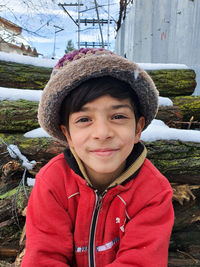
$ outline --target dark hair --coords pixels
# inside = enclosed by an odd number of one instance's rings
[[[82,83],[77,87],[71,91],[71,92],[63,101],[60,110],[59,114],[60,120],[60,125],[65,125],[69,132],[69,114],[80,111],[83,106],[87,103],[92,101],[104,95],[109,95],[117,99],[130,99],[133,109],[135,116],[136,124],[140,116],[139,109],[139,104],[138,97],[128,83],[117,79],[110,76],[103,76],[105,77],[93,78],[88,80]]]

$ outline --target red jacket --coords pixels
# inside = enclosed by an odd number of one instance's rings
[[[136,267],[166,267],[167,265],[169,240],[173,224],[174,216],[172,204],[172,190],[166,178],[153,166],[149,160],[145,159],[139,167],[135,169],[135,173],[121,184],[114,186],[108,190],[102,195],[98,196],[98,193],[87,184],[86,180],[72,170],[65,161],[64,154],[61,154],[50,161],[39,173],[29,201],[26,226],[27,237],[26,246],[26,252],[21,267],[62,267],[66,266],[77,267],[88,267],[92,266],[101,267],[127,267],[131,266]]]

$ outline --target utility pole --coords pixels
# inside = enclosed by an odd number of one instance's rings
[[[78,3],[73,3],[75,4],[70,3],[70,4],[65,3],[63,4],[59,3],[58,6],[61,6],[63,8],[64,12],[66,12],[68,15],[76,25],[78,28],[78,49],[80,49],[80,6],[83,6],[83,4],[80,4],[80,0],[78,0]],[[78,23],[77,23],[66,9],[65,6],[74,6],[78,7]]]
[[[100,33],[101,36],[102,48],[104,48],[104,43],[102,29],[100,23],[100,21],[98,9],[98,5],[96,0],[94,0],[96,11],[98,22]]]
[[[52,57],[54,58],[56,54],[55,52],[56,48],[56,34],[59,32],[65,30],[63,29],[58,26],[54,25],[55,30],[54,37],[54,44],[53,53]]]
[[[109,33],[110,27],[109,29],[110,23],[110,0],[108,0],[108,28],[107,41],[107,47],[109,51],[110,45],[109,45],[110,31]]]
[[[80,49],[80,0],[78,0],[78,49]]]
[[[95,19],[80,19],[80,23],[86,24],[84,25],[87,26],[87,24],[92,24],[94,27],[96,23],[101,24],[102,27],[103,25],[108,23],[108,20],[106,19],[99,19],[101,20]],[[102,44],[102,42],[89,42],[85,41],[87,42],[80,42],[80,46],[84,46],[86,47],[90,46],[94,47],[94,44],[99,47],[103,47]],[[108,43],[106,42],[104,42],[104,48],[105,46],[109,47]],[[112,21],[110,18],[109,23],[112,23],[113,20]],[[78,23],[78,20],[75,21]]]

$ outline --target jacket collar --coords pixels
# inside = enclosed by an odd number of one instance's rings
[[[147,150],[143,144],[139,142],[134,147],[131,153],[127,159],[125,171],[118,177],[116,178],[114,182],[110,184],[108,188],[110,188],[117,185],[126,183],[127,182],[131,179],[135,178],[139,171],[142,166],[147,154]],[[87,181],[90,186],[93,187],[88,176],[84,166],[82,162],[73,149],[71,149],[67,148],[64,152],[65,159],[68,165],[74,172]]]

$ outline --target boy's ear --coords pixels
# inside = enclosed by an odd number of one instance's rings
[[[138,121],[136,126],[135,139],[134,143],[136,144],[137,143],[140,141],[140,137],[143,129],[145,125],[145,119],[142,115],[142,117],[140,117]]]
[[[65,136],[70,147],[72,146],[72,141],[69,133],[65,125],[60,125],[61,130],[62,132]]]

